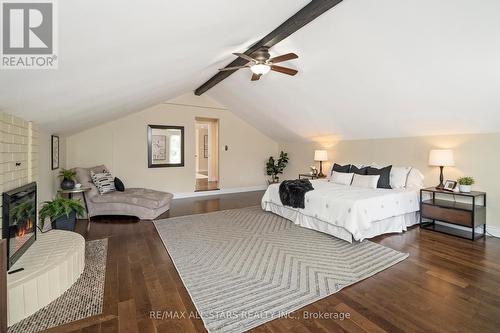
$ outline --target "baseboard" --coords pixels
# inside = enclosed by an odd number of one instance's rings
[[[498,237],[500,237],[500,227],[487,226],[487,232],[493,236]]]
[[[256,185],[258,186],[243,187],[231,188],[216,190],[207,191],[189,192],[181,192],[173,193],[174,197],[173,200],[178,199],[196,197],[208,196],[226,194],[246,192],[267,190],[267,185]]]

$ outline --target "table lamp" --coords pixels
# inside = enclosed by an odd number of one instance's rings
[[[327,151],[325,150],[315,150],[314,156],[314,160],[320,162],[320,171],[318,175],[317,176],[321,178],[326,176],[322,173],[322,162],[328,160],[327,155]]]
[[[454,166],[454,160],[453,151],[448,149],[435,149],[430,151],[429,156],[429,166],[440,166],[440,184],[435,188],[441,190],[445,188],[443,183],[444,179],[443,174],[443,170],[445,166]]]

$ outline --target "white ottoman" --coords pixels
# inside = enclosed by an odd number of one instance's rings
[[[37,240],[13,266],[10,270],[14,270],[23,267],[23,271],[8,275],[7,282],[8,325],[10,326],[29,316],[47,305],[65,292],[80,276],[84,269],[85,263],[85,239],[80,235],[71,231],[53,230],[44,234],[37,232]]]

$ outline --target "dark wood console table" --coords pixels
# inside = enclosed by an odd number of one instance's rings
[[[486,192],[473,191],[469,193],[453,192],[446,191],[433,188],[427,188],[420,191],[420,227],[424,229],[440,232],[467,239],[474,240],[485,236],[486,232]],[[455,228],[434,223],[439,221],[459,226],[463,228]],[[482,226],[482,233],[477,233],[476,228]],[[430,199],[424,198],[425,193],[432,195]],[[462,198],[458,202],[456,198]],[[440,198],[435,198],[437,194]],[[469,230],[462,230],[465,228]]]

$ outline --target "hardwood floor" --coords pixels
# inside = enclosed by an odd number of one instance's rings
[[[397,250],[411,253],[410,257],[404,261],[367,279],[293,313],[291,318],[280,318],[256,328],[253,332],[281,333],[288,332],[309,332],[313,333],[342,332],[498,332],[500,328],[500,240],[489,237],[473,242],[417,228],[404,233],[377,237],[374,241]],[[104,310],[102,314],[48,330],[50,332],[206,332],[200,318],[186,318],[158,320],[150,318],[150,311],[168,311],[195,312],[195,308],[174,267],[152,223],[145,221],[138,222],[131,218],[99,218],[93,222],[89,233],[85,234],[85,222],[81,220],[77,229],[89,240],[108,237],[109,242],[104,303]],[[177,200],[163,217],[193,214],[255,205],[259,204],[262,192],[246,193]],[[327,314],[350,315],[343,320],[338,319],[310,318],[312,314],[319,317]]]
[[[208,179],[204,178],[202,179],[196,179],[195,191],[202,191],[217,190],[219,189],[218,185],[218,181],[208,181]]]

